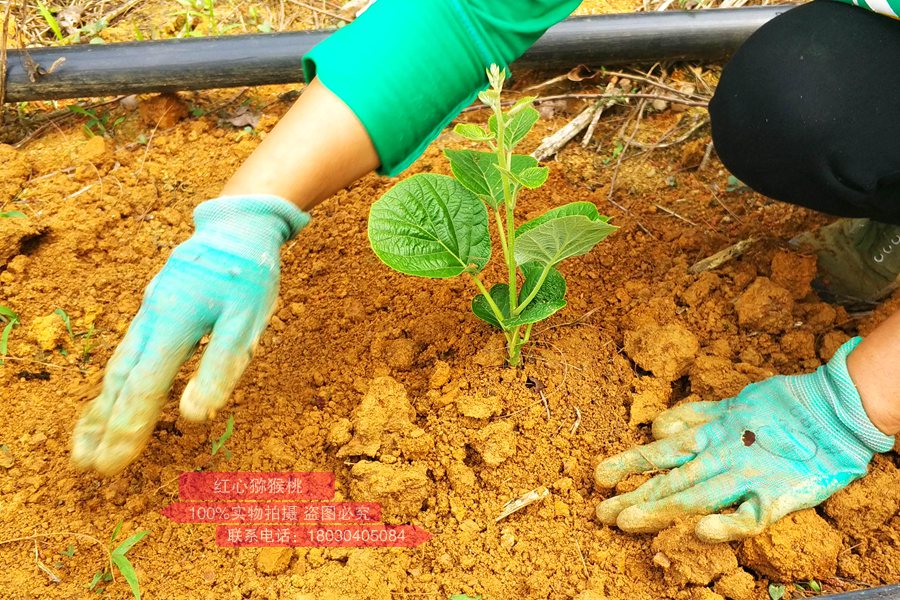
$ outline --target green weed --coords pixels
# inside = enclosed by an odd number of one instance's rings
[[[0,305],[0,325],[3,325],[2,333],[0,333],[0,356],[6,356],[8,353],[8,342],[11,331],[16,325],[20,324],[20,320],[18,314],[6,306]],[[4,364],[1,359],[0,364]]]
[[[174,14],[184,18],[184,22],[177,37],[200,37],[206,35],[218,36],[223,35],[239,27],[239,24],[222,24],[216,12],[216,0],[176,0],[184,9]]]
[[[225,446],[226,442],[230,439],[233,433],[234,420],[234,416],[232,413],[227,420],[225,430],[221,436],[216,440],[212,440],[211,457],[215,457],[221,449],[224,453],[225,457],[227,461],[230,461],[232,457],[231,451]]]
[[[98,345],[92,341],[93,336],[95,332],[94,326],[92,323],[86,331],[75,333],[71,325],[71,319],[64,309],[58,308],[52,312],[61,318],[65,325],[68,335],[74,344],[80,339],[82,343],[80,362],[80,368],[84,369],[89,362],[93,351]],[[62,354],[66,355],[65,351],[61,350]]]
[[[58,41],[63,42],[65,38],[60,27],[59,23],[49,8],[38,0],[37,5],[38,11],[51,30]]]
[[[27,218],[26,214],[20,211],[14,211],[10,211],[0,212],[0,218]]]
[[[141,598],[139,582],[133,566],[127,556],[132,547],[149,534],[147,530],[141,531],[124,540],[118,546],[113,547],[124,522],[119,520],[111,536],[109,544],[110,561],[111,563],[109,567],[95,573],[91,581],[86,586],[88,590],[100,594],[104,593],[104,588],[98,586],[102,583],[112,582],[114,578],[112,570],[114,566],[125,579],[129,586],[136,600]]]
[[[100,113],[93,109],[86,109],[77,105],[71,105],[67,108],[73,113],[85,117],[86,121],[83,126],[85,133],[90,137],[98,136],[111,137],[115,129],[125,120],[124,116],[116,118],[110,125],[111,114],[105,111]]]
[[[768,593],[771,600],[780,600],[783,598],[785,591],[785,585],[783,584],[770,583],[768,587]]]

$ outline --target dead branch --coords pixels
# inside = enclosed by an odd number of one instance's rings
[[[688,269],[689,273],[693,274],[697,274],[714,269],[731,260],[740,256],[749,249],[756,240],[753,238],[748,238],[724,249],[708,257],[697,262]]]
[[[664,143],[661,142],[667,136],[663,136],[658,142],[651,144],[645,144],[636,140],[632,141],[631,145],[642,150],[653,150],[665,148],[677,145],[682,143],[691,137],[695,133],[709,122],[708,118],[702,120],[689,129],[686,133],[674,140]]]
[[[631,79],[643,82],[650,85],[684,97],[688,99],[700,101],[708,101],[708,98],[697,94],[686,92],[665,84],[661,81],[641,75],[608,70],[603,72],[608,75]]]
[[[346,17],[319,7],[314,6],[298,0],[287,0],[287,2],[309,9],[315,13],[319,13],[329,17],[343,21],[348,23],[353,21],[351,19]]]
[[[709,102],[703,101],[698,101],[654,94],[640,93],[616,93],[612,94],[600,93],[585,93],[583,94],[565,94],[540,97],[535,100],[536,103],[564,99],[609,99],[620,100],[633,98],[638,99],[655,100],[659,100],[687,106],[707,108]]]

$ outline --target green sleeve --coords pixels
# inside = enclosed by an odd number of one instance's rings
[[[580,0],[378,0],[353,23],[339,30],[303,57],[303,67],[307,82],[316,77],[351,109],[365,127],[381,159],[380,173],[394,176],[411,164],[448,123],[487,86],[485,69],[493,63],[505,67],[521,55],[553,24],[563,19],[578,6]]]
[[[900,19],[900,0],[836,0],[843,3],[855,5],[896,19]]]

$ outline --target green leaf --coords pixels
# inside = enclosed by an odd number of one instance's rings
[[[510,330],[516,327],[544,320],[565,306],[566,283],[562,275],[555,268],[550,267],[547,275],[538,292],[521,313],[512,317],[509,312],[509,284],[497,284],[492,287],[489,293],[503,315],[503,325],[499,322],[484,296],[480,294],[474,297],[472,303],[472,311],[476,316],[497,328]],[[521,266],[525,281],[519,292],[518,303],[523,303],[537,286],[544,267],[535,261]]]
[[[770,583],[768,587],[768,593],[771,599],[772,600],[780,600],[783,598],[785,590],[785,584],[780,584]]]
[[[497,157],[495,153],[470,150],[445,150],[445,154],[451,162],[451,169],[458,182],[493,209],[504,206],[504,199],[501,178],[497,165]],[[518,155],[512,155],[511,160],[512,171],[518,173],[537,166],[537,160],[530,156]],[[511,190],[512,194],[517,191]]]
[[[20,211],[8,211],[4,212],[0,212],[0,218],[27,218],[26,214]]]
[[[456,134],[473,141],[488,141],[494,139],[494,136],[484,130],[479,125],[464,123],[455,125],[454,131]]]
[[[555,265],[567,258],[585,254],[617,228],[607,223],[608,218],[599,214],[595,205],[588,202],[575,202],[549,211],[543,215],[520,226],[515,233],[515,258],[518,265],[533,261],[543,264]]]
[[[405,274],[431,278],[449,278],[466,272],[479,273],[490,259],[491,247],[486,209],[476,196],[453,178],[434,174],[417,174],[399,183],[372,205],[369,218],[368,233],[371,246],[378,257],[391,268]]]
[[[808,584],[811,590],[817,593],[821,593],[822,589],[821,585],[817,580],[813,579],[811,580],[810,580]]]
[[[120,520],[115,527],[112,533],[110,540],[110,544],[114,543],[117,537],[120,532],[124,522],[123,520]]]
[[[113,555],[112,560],[129,585],[136,600],[140,600],[141,596],[140,591],[140,587],[137,576],[131,563],[124,555]]]
[[[492,107],[499,103],[500,99],[500,94],[498,90],[490,89],[486,89],[478,94],[478,98],[484,105]]]
[[[37,2],[38,11],[51,29],[59,42],[65,40],[58,22],[50,10],[41,2]]]
[[[450,596],[450,600],[482,600],[482,596],[480,593],[476,596],[472,597],[465,594],[455,594]]]
[[[74,335],[71,326],[70,318],[64,309],[60,308],[56,308],[53,312],[60,317],[63,321],[65,325],[66,329],[70,336],[70,337],[74,339]]]
[[[66,556],[70,558],[74,556],[75,554],[75,549],[74,545],[69,545],[65,551],[61,551],[60,554],[64,556]]]
[[[518,172],[509,171],[499,166],[495,166],[495,169],[501,172],[505,172],[514,182],[520,186],[530,189],[535,189],[541,187],[548,177],[549,171],[549,167],[528,167]]]
[[[537,98],[536,96],[527,96],[521,98],[515,102],[515,104],[511,107],[507,113],[510,118],[523,110],[527,107],[532,107],[533,103]]]
[[[114,557],[118,555],[124,555],[137,543],[149,534],[149,530],[144,530],[133,535],[126,539],[113,550],[112,554]]]
[[[88,590],[93,590],[101,580],[103,576],[103,572],[96,572],[93,577],[90,583],[86,585]]]
[[[511,151],[528,133],[539,119],[540,113],[532,107],[528,106],[523,108],[514,115],[506,115],[504,135],[504,147]],[[489,131],[497,137],[497,124],[496,115],[492,115],[489,119],[488,124]]]
[[[232,413],[227,420],[225,430],[218,440],[214,440],[212,443],[212,448],[211,455],[215,456],[218,452],[225,444],[229,440],[233,433],[234,417]],[[230,461],[230,456],[225,457]]]
[[[0,321],[7,322],[0,334],[0,356],[4,356],[8,354],[8,339],[13,328],[20,323],[19,317],[16,313],[7,307],[0,305]]]

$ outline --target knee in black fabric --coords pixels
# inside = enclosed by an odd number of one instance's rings
[[[900,172],[900,99],[900,73],[890,66],[900,51],[900,23],[858,8],[824,0],[818,0],[788,12],[763,26],[741,47],[724,70],[710,108],[714,144],[724,164],[736,176],[761,193],[777,199],[843,216],[867,216],[884,220],[900,219],[900,188],[892,182]]]

